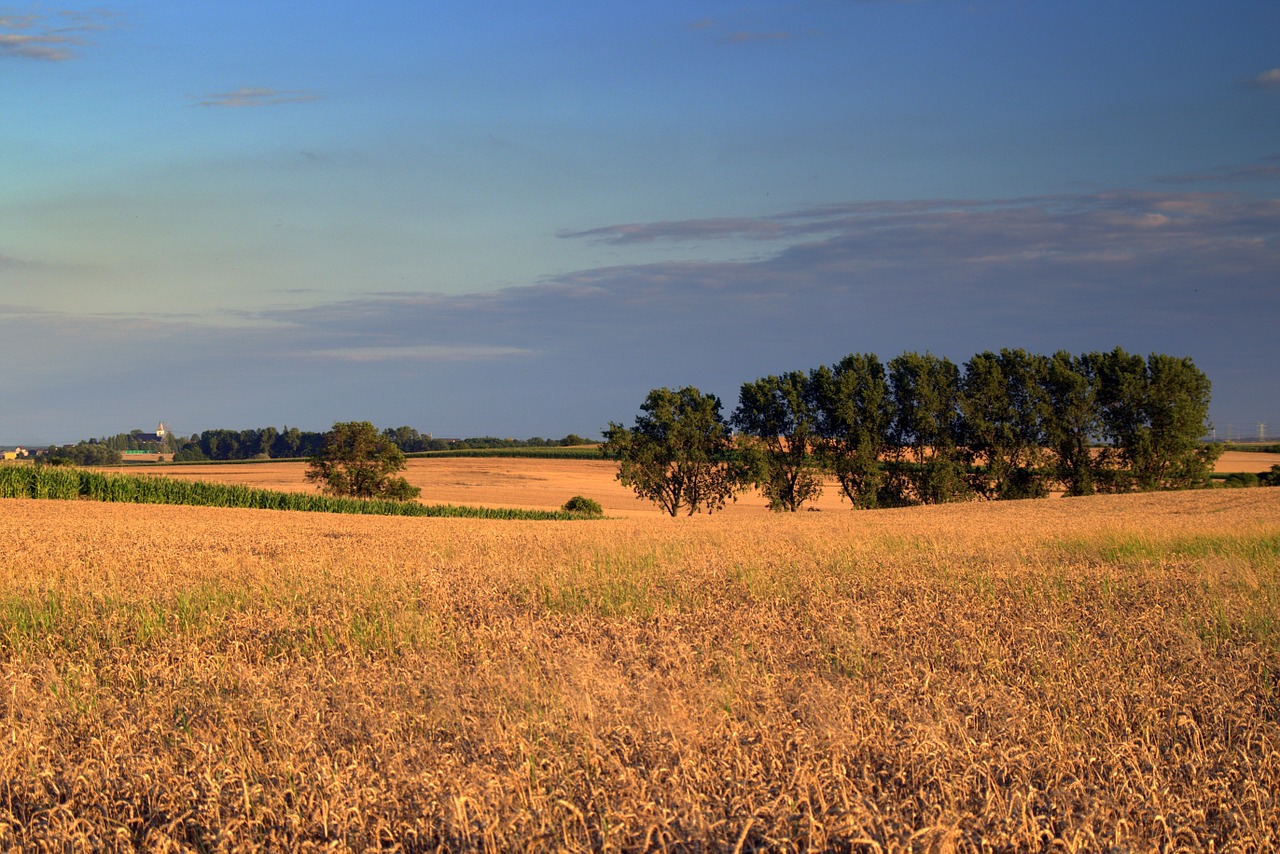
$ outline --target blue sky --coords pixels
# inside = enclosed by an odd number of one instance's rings
[[[1280,374],[1273,331],[1280,316],[1280,5],[1271,0],[1199,2],[1056,0],[799,0],[788,2],[198,3],[139,2],[0,4],[0,444],[60,442],[168,423],[178,432],[271,425],[323,429],[339,419],[412,426],[439,436],[598,434],[608,421],[630,421],[649,388],[693,384],[720,395],[731,410],[741,383],[768,374],[832,363],[851,352],[929,351],[961,361],[985,349],[1159,352],[1192,357],[1214,382],[1213,420],[1220,433],[1280,432]]]

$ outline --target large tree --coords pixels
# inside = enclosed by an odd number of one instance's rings
[[[822,366],[811,371],[809,383],[813,407],[817,416],[820,454],[838,479],[844,494],[856,508],[872,508],[898,503],[893,494],[885,490],[884,458],[889,448],[893,409],[885,368],[875,354],[850,354],[832,367]]]
[[[750,448],[753,452],[754,478],[765,497],[769,499],[771,509],[796,512],[804,502],[818,497],[822,490],[822,477],[817,454],[817,418],[813,404],[808,375],[799,371],[793,371],[779,376],[769,376],[741,385],[739,404],[732,418],[733,425],[750,440]]]
[[[1090,355],[1096,367],[1100,421],[1108,447],[1106,454],[1113,465],[1116,490],[1152,490],[1186,488],[1206,484],[1220,448],[1200,441],[1209,431],[1210,381],[1189,359],[1151,353],[1147,360],[1118,348],[1109,353]]]
[[[985,352],[973,356],[964,366],[960,399],[964,443],[980,467],[970,476],[977,493],[989,499],[1007,499],[1043,497],[1049,493],[1040,466],[1044,443],[1042,428],[1046,406],[1041,377],[1044,370],[1044,361],[1020,349],[1002,349],[999,353]]]
[[[643,498],[654,502],[674,518],[684,508],[689,515],[705,509],[708,513],[721,508],[743,488],[747,470],[736,452],[729,427],[722,414],[720,398],[691,387],[677,389],[661,388],[649,392],[631,429],[612,421],[604,433],[603,455],[618,462],[617,479]]]
[[[961,445],[962,425],[959,405],[960,389],[960,370],[950,359],[912,352],[899,355],[889,363],[894,419],[892,431],[899,461],[894,471],[895,488],[902,499],[927,504],[942,503],[961,499],[971,494],[968,482],[968,451]]]
[[[410,500],[420,495],[420,489],[412,486],[402,477],[395,475],[406,467],[405,457],[396,445],[369,422],[336,422],[330,432],[326,433],[319,454],[310,460],[305,477],[309,480],[320,483],[325,492],[339,496]]]
[[[1093,446],[1099,436],[1100,422],[1097,404],[1097,386],[1094,360],[1058,350],[1053,356],[1044,358],[1041,382],[1045,397],[1045,414],[1043,425],[1046,446],[1051,456],[1051,474],[1068,496],[1094,495],[1098,488],[1099,455]]]

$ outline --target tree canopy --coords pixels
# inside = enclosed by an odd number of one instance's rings
[[[751,440],[740,449],[752,451],[753,479],[774,509],[795,512],[807,501],[817,498],[822,492],[822,476],[817,455],[818,422],[807,375],[798,370],[779,376],[771,376],[743,384],[740,391],[739,404],[732,418],[732,425]]]
[[[412,500],[420,494],[420,489],[412,486],[402,477],[395,475],[407,466],[404,454],[391,439],[367,421],[334,423],[332,430],[326,433],[319,453],[309,461],[305,478],[310,481],[320,483],[325,492],[336,496]]]
[[[735,453],[731,432],[722,412],[720,398],[691,387],[676,389],[662,388],[650,390],[631,429],[612,421],[606,430],[602,453],[620,464],[617,479],[634,490],[640,497],[654,502],[674,518],[683,508],[690,515],[704,510],[709,513],[721,508],[743,488],[747,474],[745,466]]]
[[[819,495],[824,475],[835,475],[846,498],[860,508],[936,503],[981,498],[992,500],[1041,497],[1059,489],[1067,495],[1190,488],[1207,485],[1221,445],[1206,442],[1211,383],[1189,358],[1152,354],[1145,358],[1118,348],[1106,353],[1036,355],[1017,348],[976,354],[961,365],[929,353],[904,353],[885,365],[873,354],[851,354],[836,364],[744,382],[731,423],[740,433],[732,438],[719,412],[719,399],[692,388],[652,390],[633,429],[611,423],[605,452],[620,462],[619,479],[675,515],[681,507],[714,509],[739,490],[748,474],[774,509],[795,510]]]

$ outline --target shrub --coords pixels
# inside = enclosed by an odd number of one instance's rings
[[[565,512],[579,514],[587,516],[599,516],[603,515],[603,508],[597,501],[580,495],[573,497],[566,502],[562,508]]]

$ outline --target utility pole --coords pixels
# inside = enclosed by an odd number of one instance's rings
[[[1261,422],[1257,424],[1258,428],[1258,439],[1259,443],[1263,443],[1265,440],[1265,430],[1266,424]]]

